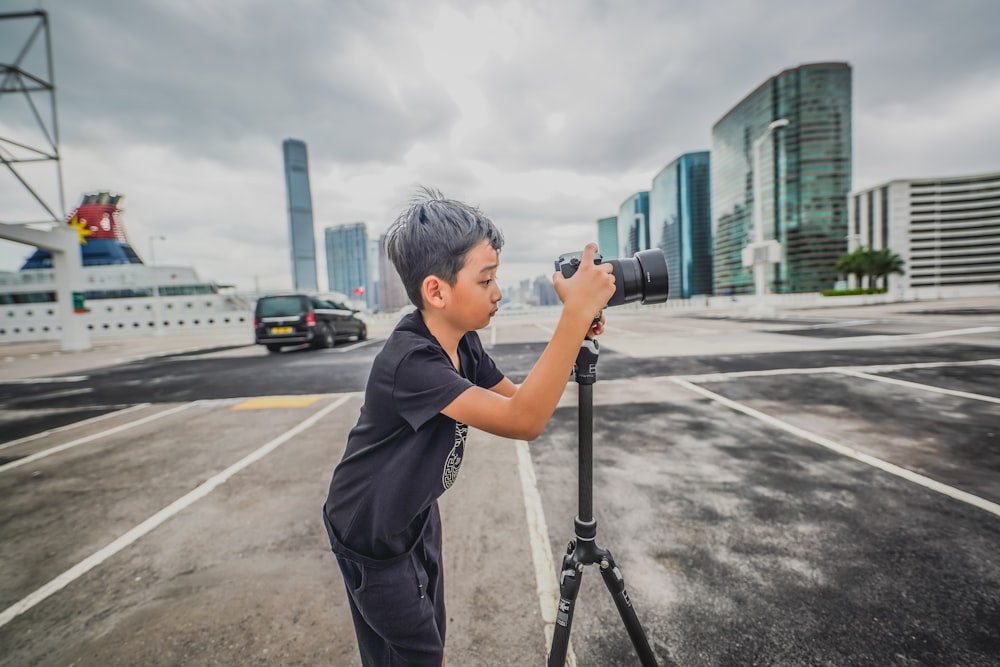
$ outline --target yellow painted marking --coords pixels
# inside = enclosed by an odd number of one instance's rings
[[[303,395],[299,396],[273,396],[252,398],[235,405],[231,408],[234,410],[245,410],[307,407],[323,399],[323,395]]]

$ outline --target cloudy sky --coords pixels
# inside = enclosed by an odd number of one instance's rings
[[[308,144],[321,288],[326,284],[322,250],[323,228],[362,220],[373,237],[383,232],[421,184],[480,206],[506,233],[500,284],[550,273],[553,258],[596,238],[596,219],[614,214],[627,196],[648,188],[657,171],[684,152],[710,149],[711,125],[767,78],[802,63],[845,60],[853,66],[854,189],[896,179],[1000,171],[1000,3],[990,0],[709,0],[534,0],[0,0],[0,13],[45,9],[51,25],[66,211],[72,210],[83,192],[106,188],[123,193],[127,231],[140,254],[147,256],[153,235],[157,264],[194,265],[203,277],[249,290],[291,287],[281,142],[291,136]],[[33,220],[24,189],[6,170],[0,176],[0,222]],[[0,137],[23,137],[25,116],[15,95],[0,96]],[[26,38],[26,22],[0,21],[0,63],[9,63]],[[58,204],[50,166],[24,172],[42,197]],[[15,270],[31,249],[0,240],[0,269]]]

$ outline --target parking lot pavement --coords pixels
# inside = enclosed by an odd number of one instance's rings
[[[1000,351],[993,345],[950,343],[869,349],[802,351],[689,361],[715,372],[676,374],[677,360],[649,368],[651,360],[617,354],[601,360],[597,373],[616,377],[594,385],[594,492],[599,544],[614,552],[643,625],[663,665],[925,664],[993,665],[1000,650],[1000,559]],[[550,531],[551,552],[558,554],[575,510],[576,404],[568,394],[544,435],[530,447]],[[632,664],[634,654],[610,599],[593,571],[582,594],[587,610],[574,621],[573,641],[580,664]]]
[[[216,348],[253,345],[253,334],[244,330],[229,330],[215,333],[136,337],[93,340],[91,349],[83,351],[62,351],[59,341],[49,341],[34,343],[19,343],[0,346],[0,380],[37,378],[83,372],[152,357]]]
[[[595,497],[599,544],[614,551],[649,639],[662,664],[991,664],[1000,647],[999,619],[1000,537],[1000,300],[986,299],[955,303],[914,303],[877,307],[790,311],[767,319],[699,314],[664,318],[653,309],[609,310],[595,390]],[[530,447],[549,531],[549,548],[557,563],[575,514],[576,418],[574,397],[570,391],[545,434]],[[572,636],[579,664],[633,664],[635,655],[608,595],[594,571],[585,577]],[[955,578],[978,582],[958,593]],[[539,320],[535,328],[547,329],[555,322]],[[502,319],[496,339],[504,340]]]
[[[214,332],[106,338],[94,338],[91,342],[91,349],[83,351],[62,351],[60,341],[49,341],[0,345],[0,380],[39,378],[76,373],[154,357],[227,348],[248,347],[262,354],[266,353],[263,346],[255,346],[253,331],[248,328],[231,328]],[[395,319],[374,316],[368,320],[370,335],[375,338],[383,337],[390,332]]]
[[[330,473],[340,456],[361,400],[355,393],[147,404],[6,448],[3,454],[18,454],[0,465],[0,560],[10,566],[0,575],[0,665],[46,664],[171,666],[180,664],[267,665],[359,665],[343,586],[319,517]],[[545,644],[527,532],[515,451],[511,442],[474,431],[468,441],[476,456],[468,456],[453,493],[442,500],[443,523],[448,542],[450,657],[452,664],[529,665],[544,662]]]

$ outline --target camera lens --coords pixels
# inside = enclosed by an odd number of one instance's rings
[[[637,252],[632,258],[605,260],[612,265],[616,283],[616,291],[608,303],[609,307],[639,300],[643,304],[663,303],[667,300],[669,283],[666,259],[661,249],[650,249]]]

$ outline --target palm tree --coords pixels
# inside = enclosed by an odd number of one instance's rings
[[[884,289],[888,290],[888,274],[904,274],[903,268],[904,260],[897,254],[887,248],[883,248],[876,251],[869,251],[868,265],[869,274],[871,277],[872,287],[879,278],[883,279],[883,285]]]
[[[904,259],[887,248],[872,250],[862,247],[857,247],[854,251],[841,255],[834,267],[838,274],[846,276],[851,275],[855,276],[859,290],[864,287],[864,278],[868,277],[868,289],[875,289],[878,280],[883,278],[883,288],[888,289],[887,275],[892,274],[903,274]]]
[[[843,254],[837,261],[835,265],[835,271],[839,274],[845,276],[854,275],[857,281],[857,288],[863,288],[863,278],[867,273],[866,251],[862,246],[851,252]]]

